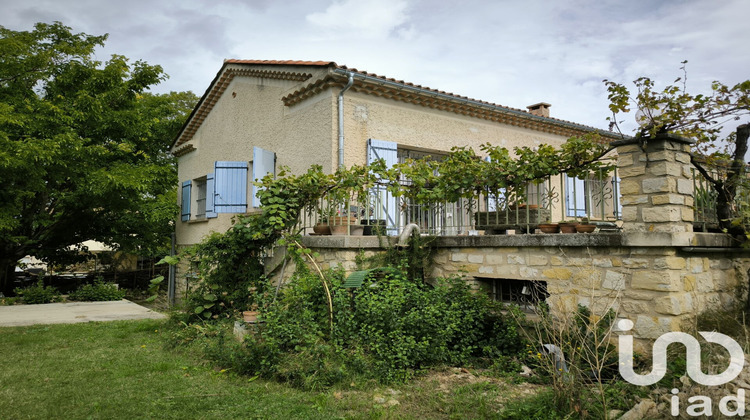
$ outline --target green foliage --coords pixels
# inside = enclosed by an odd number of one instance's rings
[[[60,293],[54,286],[45,286],[43,281],[40,277],[36,285],[21,289],[22,288],[17,288],[13,291],[24,300],[22,301],[27,304],[41,304],[59,302],[62,300]]]
[[[443,279],[433,287],[407,278],[404,274],[387,271],[379,274],[375,272],[366,278],[361,288],[355,289],[353,298],[337,295],[339,304],[349,301],[349,310],[337,310],[336,339],[345,347],[360,347],[375,360],[374,368],[380,378],[386,380],[408,379],[416,370],[443,364],[462,365],[476,358],[501,354],[509,354],[518,350],[521,342],[514,325],[505,322],[485,296],[471,293],[463,280],[459,278]]]
[[[95,280],[93,284],[87,284],[80,287],[75,291],[69,295],[68,299],[75,301],[114,301],[123,299],[125,295],[125,290],[119,289],[116,284],[103,282],[101,278]]]
[[[608,90],[612,115],[609,119],[611,128],[619,127],[619,114],[637,110],[640,127],[636,131],[636,138],[643,142],[662,134],[675,134],[695,141],[691,162],[710,186],[716,197],[715,207],[720,228],[734,235],[742,242],[747,242],[750,237],[750,215],[746,210],[736,211],[735,197],[747,198],[746,191],[750,190],[745,159],[747,153],[750,128],[747,123],[737,126],[735,131],[725,137],[724,125],[731,121],[737,121],[750,116],[750,79],[730,87],[715,80],[711,85],[711,93],[693,95],[687,91],[687,81],[686,60],[681,68],[684,74],[662,90],[658,89],[654,81],[647,77],[640,77],[633,82],[636,88],[635,94],[622,84],[606,80],[604,82]]]
[[[211,356],[235,370],[285,381],[306,389],[323,388],[357,375],[363,375],[387,382],[405,380],[420,370],[439,365],[461,365],[500,355],[516,354],[521,346],[521,340],[514,324],[506,322],[484,296],[471,293],[461,279],[445,280],[433,287],[409,280],[399,270],[373,271],[362,287],[352,292],[339,286],[344,282],[342,271],[331,271],[328,275],[334,300],[334,332],[331,338],[328,322],[327,302],[321,280],[303,269],[296,273],[289,286],[284,288],[276,301],[261,304],[261,323],[240,347],[230,345],[231,355],[224,351],[227,347],[226,340],[211,347]]]
[[[623,385],[618,382],[618,359],[615,346],[610,342],[612,327],[617,314],[610,308],[605,314],[593,315],[588,307],[579,304],[576,311],[570,314],[560,314],[553,318],[547,305],[541,304],[537,313],[540,319],[531,325],[536,337],[530,338],[531,342],[552,344],[564,354],[564,364],[554,353],[541,347],[537,348],[530,347],[527,351],[529,355],[528,363],[546,381],[552,383],[554,407],[562,413],[570,413],[581,418],[605,418],[609,410],[616,407],[609,400],[607,394],[609,387]]]
[[[389,191],[396,196],[404,196],[416,203],[456,202],[461,198],[472,200],[479,192],[504,190],[522,196],[528,183],[542,181],[548,177],[565,172],[575,176],[584,176],[592,172],[609,171],[615,166],[613,161],[600,159],[613,149],[594,134],[570,138],[558,149],[545,144],[534,147],[515,147],[512,153],[507,148],[485,144],[480,149],[490,157],[490,161],[480,158],[473,149],[462,147],[454,147],[449,155],[442,160],[408,160],[389,169],[381,165],[374,165],[372,170],[378,174],[380,179],[389,181]],[[408,183],[402,185],[402,179],[409,179]]]
[[[177,209],[175,186],[177,182],[174,161],[168,152],[172,139],[197,100],[192,93],[151,94],[146,91],[165,78],[162,68],[139,61],[131,63],[123,56],[115,55],[105,62],[95,61],[95,50],[104,44],[106,37],[76,33],[59,22],[51,24],[37,23],[32,31],[13,31],[0,26],[0,179],[4,180],[0,194],[0,290],[7,293],[12,269],[20,258],[29,254],[52,262],[63,263],[83,257],[75,246],[87,240],[98,240],[119,249],[151,256],[166,251]]]
[[[742,82],[730,87],[718,81],[711,82],[711,95],[698,94],[694,96],[687,91],[687,76],[686,65],[687,61],[682,61],[683,76],[676,78],[673,83],[660,90],[656,86],[655,82],[647,77],[640,77],[633,82],[636,88],[635,95],[624,85],[604,79],[608,90],[610,103],[609,107],[613,114],[610,120],[615,127],[619,113],[627,113],[634,109],[640,111],[641,125],[637,132],[638,137],[652,137],[661,132],[668,132],[696,140],[696,151],[708,156],[729,155],[727,147],[732,143],[732,138],[720,139],[725,122],[739,119],[750,114],[750,80]]]

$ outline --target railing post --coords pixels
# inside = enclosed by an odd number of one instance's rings
[[[654,138],[639,138],[617,141],[612,144],[617,147],[618,159],[618,169],[621,180],[623,230],[635,232],[667,232],[672,233],[693,232],[694,210],[694,189],[691,175],[690,154],[690,147],[693,141],[682,137],[667,134],[659,135]]]

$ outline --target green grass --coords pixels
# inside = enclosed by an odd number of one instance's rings
[[[148,320],[6,328],[0,328],[0,419],[122,419],[145,418],[172,419],[252,418],[275,419],[313,419],[350,418],[363,419],[430,418],[435,419],[496,418],[504,402],[518,397],[514,385],[452,371],[434,374],[402,386],[389,388],[372,383],[351,383],[343,387],[320,392],[305,392],[277,383],[235,375],[204,363],[188,348],[168,351],[161,336],[164,321]],[[398,401],[392,406],[386,406],[389,400]]]

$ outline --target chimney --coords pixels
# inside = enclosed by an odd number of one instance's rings
[[[545,117],[550,117],[549,109],[552,105],[548,103],[541,102],[539,103],[527,106],[528,112],[534,115]]]

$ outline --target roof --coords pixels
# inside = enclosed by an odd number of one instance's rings
[[[259,77],[292,80],[300,82],[300,88],[281,99],[286,106],[292,106],[329,88],[344,88],[350,74],[354,76],[355,84],[349,90],[391,99],[524,128],[570,137],[595,132],[608,139],[620,139],[619,135],[592,127],[554,118],[536,115],[524,110],[512,108],[451,93],[339,65],[332,61],[260,60],[227,59],[206,91],[175,139],[172,147],[175,154],[182,154],[187,151],[177,148],[191,139],[213,107],[226,89],[234,77],[241,76]],[[329,70],[326,76],[311,81],[313,74],[304,71],[305,68],[323,68],[328,66]],[[549,105],[544,102],[537,105]]]

